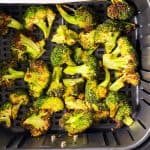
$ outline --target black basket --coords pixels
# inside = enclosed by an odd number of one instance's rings
[[[48,148],[57,149],[62,147],[67,148],[84,148],[88,149],[92,148],[99,149],[131,149],[136,147],[145,141],[149,137],[150,133],[150,121],[149,117],[150,111],[149,107],[150,101],[150,82],[150,62],[148,58],[150,55],[150,16],[149,18],[150,10],[148,0],[136,0],[132,2],[134,2],[137,7],[137,16],[134,17],[133,21],[139,25],[139,27],[130,37],[137,51],[138,56],[140,61],[139,72],[141,72],[141,84],[135,88],[130,86],[122,90],[130,97],[130,101],[134,109],[133,117],[135,121],[133,125],[129,127],[123,127],[119,129],[112,131],[114,127],[114,123],[109,120],[101,122],[98,124],[93,126],[85,133],[81,134],[77,137],[68,137],[66,133],[58,125],[58,121],[64,112],[60,112],[55,114],[52,119],[52,127],[47,134],[39,138],[32,138],[24,129],[20,127],[21,119],[27,111],[27,107],[22,107],[19,113],[18,117],[13,123],[13,127],[10,129],[0,128],[0,149],[41,149]],[[10,41],[14,35],[16,31],[11,29],[6,37],[0,37],[0,61],[11,57],[10,45]],[[23,15],[25,10],[29,5],[23,4],[25,5],[0,5],[0,10],[4,11],[11,15],[15,18],[21,21]],[[93,8],[98,12],[100,17],[99,22],[105,21],[106,17],[106,7],[108,4],[108,2],[89,2],[87,3],[82,3],[83,4],[88,5]],[[27,89],[26,84],[21,80],[17,80],[14,87],[10,88],[0,88],[0,97],[1,99],[0,104],[7,100],[10,92],[16,88],[20,88]],[[50,51],[53,47],[55,45],[47,41],[46,48],[46,53],[41,58],[49,64],[49,57]],[[58,15],[54,23],[53,27],[52,32],[55,32],[56,28],[59,24],[68,24]],[[41,38],[42,36],[40,32],[35,32],[35,37]],[[27,66],[21,64],[19,69],[23,69]],[[96,54],[101,54],[102,49],[98,49]],[[49,6],[55,11],[57,11],[54,5]],[[81,3],[79,3],[72,4],[78,7]],[[78,29],[73,26],[67,25],[76,30]]]

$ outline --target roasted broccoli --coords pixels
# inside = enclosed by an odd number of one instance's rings
[[[33,103],[33,110],[46,110],[50,112],[52,113],[50,114],[63,110],[64,108],[64,104],[62,100],[60,98],[56,97],[51,97],[45,96],[47,97],[40,97],[35,101]]]
[[[88,52],[78,47],[76,49],[75,47],[74,54],[74,60],[77,65],[80,65],[88,61],[88,54],[89,56]]]
[[[26,11],[24,15],[24,24],[25,28],[29,30],[33,30],[33,27],[36,26],[41,29],[43,33],[45,38],[48,38],[50,34],[51,28],[54,21],[56,15],[50,8],[43,6],[33,6],[29,7]]]
[[[7,34],[8,30],[8,28],[13,28],[19,30],[23,29],[23,25],[15,19],[8,15],[2,12],[0,12],[0,35],[4,35]]]
[[[26,106],[28,104],[29,100],[29,98],[27,94],[24,90],[16,90],[12,92],[11,92],[9,96],[9,100],[10,102],[13,106],[12,107],[12,119],[16,119],[20,108],[22,106]]]
[[[50,59],[52,65],[55,66],[60,66],[64,64],[71,65],[69,66],[73,66],[76,64],[72,61],[71,56],[72,52],[67,46],[63,45],[57,45],[56,48],[55,46],[51,52]]]
[[[38,112],[34,112],[25,119],[23,123],[23,127],[29,130],[30,130],[31,135],[35,137],[39,136],[45,133],[49,129],[51,125],[50,119],[51,115],[50,117],[51,114],[48,111],[42,110]]]
[[[122,20],[126,20],[132,17],[134,13],[134,8],[130,5],[124,0],[111,0],[112,2],[112,4],[108,6],[107,11],[107,16],[111,18],[112,19]]]
[[[95,38],[95,43],[103,44],[105,48],[106,52],[107,53],[111,53],[112,51],[115,47],[117,43],[117,40],[120,34],[123,33],[127,33],[135,29],[136,27],[136,25],[132,23],[123,21],[116,21],[108,19],[106,21],[99,25],[98,26],[96,29]]]
[[[125,86],[126,83],[130,84],[134,86],[137,86],[140,80],[140,77],[138,73],[134,71],[125,71],[127,70],[123,71],[121,76],[114,81],[110,86],[109,89],[111,91],[118,91]]]
[[[61,5],[56,5],[57,9],[61,15],[68,23],[76,25],[80,27],[81,28],[85,29],[87,31],[91,29],[92,27],[93,29],[94,23],[95,25],[94,18],[92,12],[90,8],[85,6],[82,6],[76,9],[76,10],[68,6],[64,6],[71,10],[71,11],[75,14],[71,15],[63,9]]]
[[[121,105],[118,110],[115,116],[115,121],[117,122],[117,126],[115,127],[120,127],[122,123],[123,123],[128,126],[132,125],[133,121],[134,122],[131,116],[132,112],[132,108],[130,104],[128,102],[126,97],[122,95],[122,100],[120,105]]]
[[[31,95],[36,98],[37,97],[38,97],[42,94],[43,90],[47,87],[50,77],[51,74],[45,62],[41,60],[37,60],[33,61],[30,61],[30,65],[29,68],[28,68],[24,78],[24,81],[28,83],[30,95]]]
[[[59,26],[56,31],[56,32],[53,36],[51,41],[56,43],[59,44],[66,44],[70,46],[75,44],[78,40],[78,34],[74,31],[70,29],[67,29],[69,28],[65,25],[59,25]]]
[[[95,57],[91,55],[91,56],[88,57],[88,62],[87,60],[84,64],[77,66],[68,66],[64,69],[64,73],[70,75],[80,74],[81,75],[85,78],[87,79],[91,79],[96,77],[97,69],[98,71],[97,61],[96,57]]]
[[[32,59],[37,59],[41,57],[45,51],[44,47],[45,45],[45,41],[43,40],[36,42],[33,41],[32,38],[26,36],[20,33],[19,35],[18,33],[12,41],[11,49],[14,56],[15,57],[19,60],[23,61],[27,59],[27,56]]]
[[[0,70],[1,68],[0,75],[0,86],[3,87],[12,87],[10,86],[14,85],[14,81],[17,79],[24,78],[25,73],[22,71],[18,71],[14,69],[17,65],[15,60],[8,60],[0,62]]]
[[[98,122],[104,119],[107,119],[109,116],[109,110],[106,104],[104,103],[106,102],[100,102],[98,105],[98,110],[94,112],[94,113],[93,117],[94,121]]]
[[[83,88],[84,83],[84,79],[82,78],[77,78],[75,79],[63,79],[63,82],[65,86],[65,92],[63,96],[66,98],[67,97],[72,96],[76,96],[77,97]]]
[[[12,112],[12,104],[10,102],[6,102],[0,106],[0,125],[2,122],[5,126],[9,128],[10,127],[11,127]]]
[[[86,111],[91,109],[90,105],[87,103],[86,102],[86,101],[79,99],[74,98],[76,97],[70,96],[68,97],[67,97],[64,99],[65,105],[68,110],[85,110]]]
[[[60,81],[62,76],[62,67],[57,66],[59,67],[54,67],[53,70],[52,76],[52,80],[48,89],[47,94],[47,95],[57,97],[62,97],[64,92],[64,86],[62,82]]]
[[[85,33],[86,32],[81,32],[79,35],[79,42],[82,47],[89,52],[87,53],[90,54],[91,54],[98,48],[99,44],[97,44],[95,40],[95,36],[97,31],[96,30],[92,30],[92,31]]]
[[[93,116],[91,112],[81,111],[74,111],[76,112],[69,113],[65,113],[61,119],[59,121],[59,125],[67,131],[69,135],[72,135],[80,133],[84,131],[90,127],[92,125],[93,121]]]

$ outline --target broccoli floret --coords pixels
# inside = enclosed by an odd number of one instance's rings
[[[93,18],[92,12],[90,8],[85,6],[82,6],[76,9],[76,10],[67,6],[64,7],[66,7],[71,10],[72,10],[74,14],[72,15],[71,15],[63,9],[61,5],[56,5],[57,9],[61,15],[68,23],[76,25],[80,27],[81,28],[85,29],[86,31],[91,29],[95,23],[94,20],[94,16]]]
[[[15,57],[19,60],[23,61],[27,59],[27,56],[32,59],[37,59],[41,57],[45,51],[44,47],[45,43],[45,41],[43,40],[36,42],[33,41],[32,38],[26,36],[22,34],[17,34],[15,38],[13,39],[11,47],[12,52],[14,56]]]
[[[69,113],[65,113],[61,119],[59,121],[59,125],[67,131],[69,135],[72,135],[80,133],[84,131],[90,127],[92,125],[93,121],[93,116],[91,112],[81,111],[74,111],[76,112]]]
[[[6,124],[4,125],[9,128],[10,127],[11,127],[12,112],[12,104],[10,102],[6,102],[0,106],[0,124],[2,123]]]
[[[0,69],[1,67],[0,76],[0,86],[3,87],[9,87],[13,86],[16,79],[24,78],[24,74],[26,74],[22,71],[18,71],[14,69],[16,66],[16,62],[13,60],[6,60],[8,61],[4,61],[0,62]]]
[[[48,38],[50,34],[51,28],[54,21],[56,15],[50,8],[43,6],[33,6],[29,7],[26,11],[24,15],[24,24],[25,28],[29,30],[33,30],[33,27],[36,26],[41,29],[43,33],[45,38]]]
[[[112,51],[115,47],[117,43],[117,40],[119,36],[122,32],[125,33],[129,32],[135,29],[136,27],[136,25],[132,23],[121,21],[116,21],[108,19],[105,22],[97,26],[99,27],[96,28],[95,39],[95,43],[103,44],[106,50],[106,53],[111,53]]]
[[[128,102],[127,103],[127,99],[124,95],[124,99],[122,99],[122,101],[120,105],[121,105],[118,110],[115,116],[115,120],[117,123],[117,127],[121,127],[119,126],[123,123],[128,126],[132,125],[133,121],[134,122],[131,116],[132,112],[132,108]]]
[[[33,102],[33,109],[36,110],[46,110],[50,112],[51,112],[51,114],[56,112],[61,111],[64,109],[64,104],[62,100],[60,98],[56,97],[50,97],[46,96],[48,97],[41,97],[37,99],[37,100]]]
[[[47,87],[50,77],[51,74],[45,62],[41,60],[34,60],[36,61],[31,61],[30,64],[29,68],[28,68],[24,78],[24,81],[28,83],[30,95],[31,95],[36,98],[37,97],[38,97],[42,94],[44,89]]]
[[[23,29],[23,25],[15,19],[8,15],[2,12],[0,12],[0,35],[3,35],[7,34],[8,30],[8,28],[13,28],[17,30],[19,30]]]
[[[108,6],[107,11],[107,16],[111,18],[112,19],[122,20],[126,20],[132,17],[134,13],[135,10],[133,10],[135,9],[124,0],[111,0],[112,2],[112,4]]]
[[[67,29],[69,28],[65,25],[59,25],[59,26],[56,31],[56,32],[53,36],[51,41],[56,43],[59,44],[66,44],[70,46],[75,44],[78,40],[78,34],[74,31],[70,29]]]
[[[121,76],[112,83],[109,88],[110,91],[118,91],[125,86],[126,83],[130,84],[134,86],[137,86],[140,80],[139,74],[137,72],[133,71],[123,71]]]
[[[87,103],[86,102],[86,101],[79,99],[74,98],[76,97],[70,96],[68,97],[67,97],[64,99],[66,108],[69,110],[85,110],[86,111],[91,109],[89,104]]]
[[[71,56],[72,52],[67,46],[63,45],[56,45],[51,52],[50,59],[52,65],[55,66],[60,66],[64,64],[71,65],[69,66],[73,66],[76,64],[72,61]]]
[[[57,66],[59,67],[54,67],[53,69],[52,80],[48,89],[47,94],[47,95],[57,97],[62,97],[64,92],[64,86],[62,82],[60,81],[62,76],[62,67],[61,67]]]
[[[82,89],[83,89],[84,79],[82,78],[77,78],[75,79],[63,79],[63,82],[65,86],[65,92],[63,96],[66,98],[67,97],[72,96],[76,96],[77,97]]]
[[[14,90],[14,91],[10,93],[9,97],[9,101],[14,105],[20,104],[23,105],[27,105],[29,101],[29,97],[25,91],[23,90]]]
[[[24,90],[16,90],[12,92],[11,92],[9,96],[9,100],[12,105],[13,105],[12,108],[12,114],[11,114],[13,119],[16,119],[19,111],[20,107],[23,106],[27,105],[29,101],[29,98],[27,94]]]
[[[108,117],[113,118],[114,118],[115,115],[119,107],[120,101],[123,99],[121,98],[125,96],[124,95],[116,92],[109,92],[107,98],[106,96],[105,102],[110,111],[110,116]]]
[[[97,64],[97,60],[96,57],[92,56],[89,56],[88,59],[89,60],[82,65],[76,66],[68,66],[64,69],[64,73],[70,75],[80,74],[81,75],[85,78],[88,79],[95,78],[97,73],[98,68]]]
[[[30,130],[31,135],[35,137],[39,136],[45,133],[46,132],[47,132],[51,125],[50,119],[50,115],[48,111],[42,110],[41,111],[32,113],[32,114],[25,119],[23,123],[23,127],[27,129],[28,130]]]
[[[95,36],[97,31],[96,30],[92,30],[92,31],[85,33],[86,32],[81,32],[79,35],[79,42],[82,47],[88,51],[88,54],[91,54],[98,48],[99,44],[95,43]]]

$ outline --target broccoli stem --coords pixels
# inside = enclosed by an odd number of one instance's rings
[[[61,5],[59,5],[57,4],[56,6],[59,12],[62,16],[67,22],[72,24],[76,24],[76,20],[74,16],[69,15],[67,12],[62,9]]]
[[[39,48],[36,44],[37,43],[34,43],[31,39],[27,37],[22,34],[20,35],[21,37],[21,42],[23,46],[27,47],[27,53],[31,54],[32,56],[32,58],[38,58],[39,56],[39,54],[40,56],[42,52],[43,54],[44,50],[42,51],[43,50]]]
[[[73,75],[78,74],[82,74],[83,72],[87,72],[87,66],[85,65],[81,65],[79,66],[68,66],[68,67],[64,69],[64,73],[66,74]]]
[[[65,86],[70,87],[71,87],[79,83],[83,83],[84,81],[84,79],[82,78],[78,78],[76,79],[63,79],[63,82]]]
[[[105,73],[105,77],[104,81],[99,84],[99,86],[106,87],[107,87],[110,82],[110,73],[108,69],[106,68],[104,68]]]
[[[112,85],[111,85],[109,89],[111,90],[109,91],[116,91],[116,92],[120,90],[118,89],[122,89],[120,88],[124,87],[124,82],[122,78],[117,79]]]
[[[24,78],[25,73],[22,71],[17,71],[11,68],[8,69],[9,74],[8,75],[4,75],[3,78],[4,79],[15,79]]]
[[[132,125],[134,121],[130,116],[125,116],[123,120],[123,123],[127,125],[128,126]]]
[[[62,67],[54,67],[53,73],[52,76],[52,81],[56,81],[54,82],[59,83],[62,75]]]
[[[18,30],[19,30],[23,29],[23,25],[19,22],[16,20],[12,18],[11,19],[11,20],[9,24],[6,26],[17,29]]]
[[[46,38],[48,38],[50,30],[50,27],[47,27],[46,22],[43,20],[41,20],[37,22],[36,25],[43,31],[45,39]]]

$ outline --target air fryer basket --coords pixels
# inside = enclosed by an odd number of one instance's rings
[[[150,74],[150,61],[147,59],[150,55],[150,16],[149,18],[150,10],[150,2],[145,0],[133,0],[133,1],[137,8],[137,16],[134,17],[133,21],[138,24],[139,24],[139,28],[131,34],[131,39],[137,51],[139,58],[139,71],[141,74],[141,83],[138,87],[134,88],[129,86],[123,90],[129,97],[130,95],[130,100],[133,106],[134,110],[133,116],[135,120],[134,124],[129,127],[123,127],[119,129],[112,131],[114,124],[110,121],[105,121],[95,125],[86,132],[81,134],[77,137],[68,137],[66,133],[58,125],[58,121],[64,112],[57,113],[52,119],[53,125],[47,134],[39,138],[33,138],[20,127],[21,117],[23,117],[27,110],[27,108],[22,108],[19,113],[19,117],[14,121],[13,126],[10,130],[4,128],[0,126],[0,149],[46,149],[50,148],[54,149],[58,149],[62,147],[67,148],[71,148],[102,149],[131,149],[136,147],[143,143],[150,135],[150,121],[149,117],[150,111]],[[15,31],[11,29],[6,37],[0,37],[0,61],[11,57],[10,46],[10,40],[14,35]],[[3,4],[5,5],[0,5],[0,9],[6,12],[21,21],[22,16],[25,10],[29,5],[7,5]],[[106,19],[105,12],[108,2],[104,1],[99,2],[92,2],[84,3],[82,4],[88,5],[93,8],[99,12],[100,20],[100,23]],[[21,88],[26,89],[25,83],[21,80],[17,80],[15,86],[12,88],[0,88],[0,95],[1,103],[7,100],[9,92],[17,88]],[[47,42],[46,49],[47,49],[46,54],[41,58],[49,64],[49,54],[51,49],[53,48],[54,44]],[[53,27],[52,32],[54,32],[59,24],[66,23],[62,18],[58,15]],[[103,49],[99,49],[96,54],[97,55],[102,54]],[[35,36],[41,37],[41,33],[35,31]],[[81,4],[83,3],[78,3],[74,3],[75,7]],[[20,69],[26,67],[25,65],[20,65]],[[54,5],[49,5],[55,10]]]

